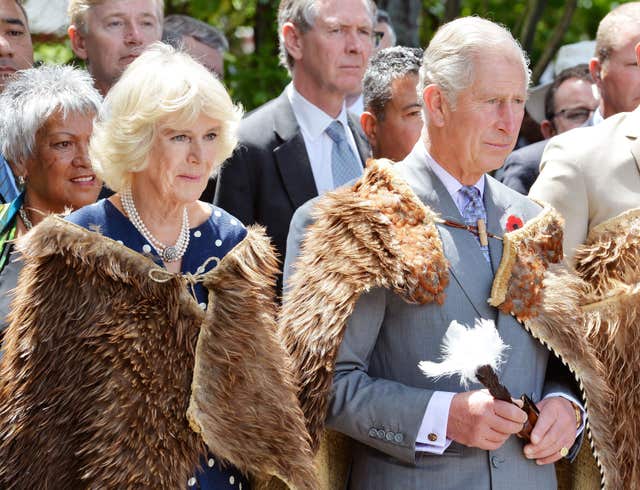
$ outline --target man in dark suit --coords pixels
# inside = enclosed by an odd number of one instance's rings
[[[538,177],[541,158],[549,138],[580,126],[591,124],[593,112],[599,103],[592,93],[593,81],[587,64],[580,64],[561,71],[551,85],[544,98],[544,118],[541,122],[540,128],[545,139],[522,148],[515,151],[508,156],[502,169],[500,181],[509,187],[525,195]]]
[[[33,65],[33,48],[25,11],[21,3],[16,0],[0,0],[0,92],[4,89],[4,85],[16,71],[29,68]],[[13,172],[4,158],[0,153],[0,202],[4,203],[9,202],[17,196],[18,190],[15,184]]]
[[[320,0],[312,2],[313,8],[301,0],[281,0],[278,17],[281,59],[291,74],[292,81],[279,97],[260,107],[241,122],[239,132],[239,144],[234,154],[223,166],[219,175],[214,203],[234,215],[245,224],[259,223],[265,226],[280,256],[284,260],[287,233],[293,212],[308,200],[340,185],[362,173],[363,163],[368,155],[368,146],[359,133],[357,122],[347,116],[345,97],[359,88],[373,45],[373,29],[376,6],[371,0]],[[342,135],[341,142],[334,141],[335,133],[329,134],[335,126]]]

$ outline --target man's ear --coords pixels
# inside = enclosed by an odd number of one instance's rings
[[[442,127],[445,123],[445,115],[450,112],[449,103],[440,87],[434,84],[429,84],[423,91],[423,101],[425,113],[428,122],[438,127]]]
[[[540,129],[542,134],[545,139],[548,139],[556,135],[557,133],[552,121],[546,119],[545,118],[540,125]]]
[[[71,46],[73,51],[80,59],[84,60],[88,59],[85,40],[79,29],[73,24],[69,26],[68,31],[67,31],[71,42]]]
[[[364,111],[360,117],[360,123],[364,133],[375,155],[375,150],[377,147],[377,119],[375,115],[368,111]]]
[[[640,41],[635,47],[636,61],[637,64],[640,68]]]
[[[589,70],[592,77],[597,86],[600,87],[601,81],[601,64],[598,58],[595,57],[590,59],[589,66]]]
[[[282,36],[286,50],[293,59],[297,61],[302,58],[302,37],[300,33],[293,23],[287,21],[282,28]]]

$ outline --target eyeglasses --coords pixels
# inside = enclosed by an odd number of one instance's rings
[[[577,107],[579,108],[565,109],[559,111],[552,116],[553,118],[560,117],[568,121],[575,122],[573,123],[581,124],[588,120],[592,113],[596,109],[592,109],[581,107]]]
[[[374,43],[375,47],[378,47],[383,38],[385,34],[383,31],[374,31]]]

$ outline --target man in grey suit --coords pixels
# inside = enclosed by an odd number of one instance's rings
[[[514,218],[527,222],[539,214],[541,207],[486,175],[499,166],[515,144],[524,112],[529,73],[523,51],[507,30],[484,19],[469,17],[453,21],[440,28],[425,51],[418,85],[424,105],[425,128],[413,151],[393,168],[394,173],[409,184],[417,197],[444,219],[462,223],[483,219],[490,235],[488,247],[467,230],[438,223],[437,227],[451,276],[443,303],[411,304],[389,289],[373,289],[360,296],[349,319],[336,359],[327,426],[350,437],[355,443],[348,487],[352,489],[548,489],[557,487],[553,463],[564,457],[572,457],[577,450],[576,438],[582,429],[582,412],[567,370],[513,318],[487,304],[494,276],[502,257],[502,242],[496,239]],[[439,361],[442,341],[453,319],[471,326],[479,318],[492,320],[509,349],[501,373],[502,380],[513,394],[528,393],[537,403],[541,413],[527,446],[515,437],[527,419],[525,413],[514,405],[494,399],[477,384],[465,391],[457,378],[427,379],[416,367],[421,360]],[[300,243],[314,203],[309,203],[298,210],[292,223],[290,241]]]
[[[348,116],[344,98],[359,87],[373,46],[373,30],[376,8],[372,0],[281,0],[278,14],[281,60],[289,70],[293,80],[279,97],[258,108],[241,122],[239,130],[239,144],[234,154],[223,166],[219,174],[214,203],[234,215],[246,225],[257,223],[264,225],[280,256],[284,260],[287,233],[293,212],[308,200],[342,184],[339,175],[334,175],[335,152],[340,145],[343,163],[347,162],[354,177],[360,174],[368,154],[368,147],[358,130],[358,123]],[[329,127],[339,124],[346,147],[334,142]]]

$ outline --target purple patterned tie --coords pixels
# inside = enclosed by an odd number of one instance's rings
[[[458,192],[464,197],[465,203],[463,207],[462,214],[466,225],[476,227],[478,224],[478,220],[481,219],[486,223],[486,213],[479,189],[474,186],[462,186]],[[482,246],[478,236],[476,236],[476,240],[478,243],[488,263],[490,261],[488,246]]]

